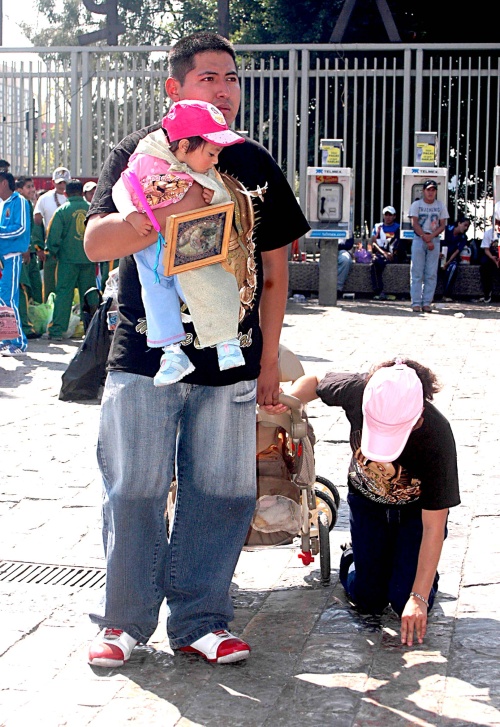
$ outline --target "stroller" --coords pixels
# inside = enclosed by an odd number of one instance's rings
[[[298,556],[306,566],[314,561],[314,556],[319,553],[321,582],[325,586],[329,584],[331,571],[329,534],[336,522],[340,498],[337,488],[328,479],[315,475],[313,446],[316,440],[301,402],[293,396],[281,394],[279,399],[290,408],[288,413],[273,416],[262,410],[257,411],[257,504],[245,545],[250,548],[290,544],[297,535],[301,537],[301,551]],[[280,344],[279,355],[280,383],[293,382],[305,373],[297,356],[284,346]]]

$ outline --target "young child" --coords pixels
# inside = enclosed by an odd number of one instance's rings
[[[126,169],[112,190],[113,201],[122,217],[131,224],[142,237],[148,235],[153,228],[149,210],[179,202],[195,181],[203,187],[203,200],[212,205],[230,202],[230,196],[214,166],[223,147],[243,142],[243,138],[229,129],[221,112],[214,105],[201,101],[187,100],[174,103],[162,123],[162,128],[141,140]],[[179,344],[187,338],[182,323],[179,298],[187,303],[201,348],[216,346],[220,371],[245,364],[237,334],[240,304],[239,291],[235,276],[218,263],[172,276],[163,276],[158,242],[133,255],[137,264],[147,323],[147,339],[149,347],[164,348],[160,368],[154,379],[154,386],[162,386],[178,382],[195,369]]]

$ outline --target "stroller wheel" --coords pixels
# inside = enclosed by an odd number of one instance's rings
[[[328,492],[318,489],[315,484],[314,490],[316,499],[316,507],[319,513],[323,512],[326,516],[328,525],[330,532],[334,527],[337,520],[337,507],[334,498]]]
[[[316,476],[315,486],[320,485],[322,486],[317,488],[325,492],[325,488],[333,497],[337,508],[338,509],[340,505],[340,496],[337,488],[331,481],[324,477],[317,475]]]
[[[320,562],[321,584],[327,586],[330,584],[331,570],[330,545],[329,534],[329,526],[326,514],[327,513],[321,512],[318,515],[318,526],[319,546]]]

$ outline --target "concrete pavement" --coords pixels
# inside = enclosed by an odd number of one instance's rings
[[[78,342],[32,341],[25,359],[0,358],[0,724],[6,727],[136,725],[244,727],[407,725],[500,725],[500,559],[499,555],[500,477],[497,466],[499,424],[499,308],[453,302],[428,315],[414,315],[406,304],[354,300],[332,308],[290,302],[281,340],[299,355],[307,372],[358,371],[401,352],[434,368],[445,387],[435,402],[451,421],[458,447],[462,505],[451,511],[448,537],[442,555],[440,591],[423,646],[400,647],[396,617],[361,617],[351,610],[338,583],[339,546],[348,536],[345,480],[349,458],[348,426],[341,411],[314,402],[308,409],[317,438],[315,469],[338,485],[342,500],[339,520],[331,535],[333,579],[329,588],[320,586],[318,561],[304,568],[294,546],[242,553],[233,581],[236,616],[232,629],[249,640],[253,650],[247,663],[213,667],[194,656],[172,654],[161,622],[149,646],[135,649],[129,663],[118,670],[93,669],[86,664],[87,646],[97,631],[86,615],[98,598],[104,580],[100,530],[100,479],[95,458],[99,402],[71,403],[58,401],[62,373],[78,348]]]

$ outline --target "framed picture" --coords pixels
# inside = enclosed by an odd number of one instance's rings
[[[196,209],[185,213],[173,214],[168,217],[165,236],[166,246],[163,258],[164,274],[168,276],[216,263],[222,262],[227,258],[234,206],[232,202]]]

